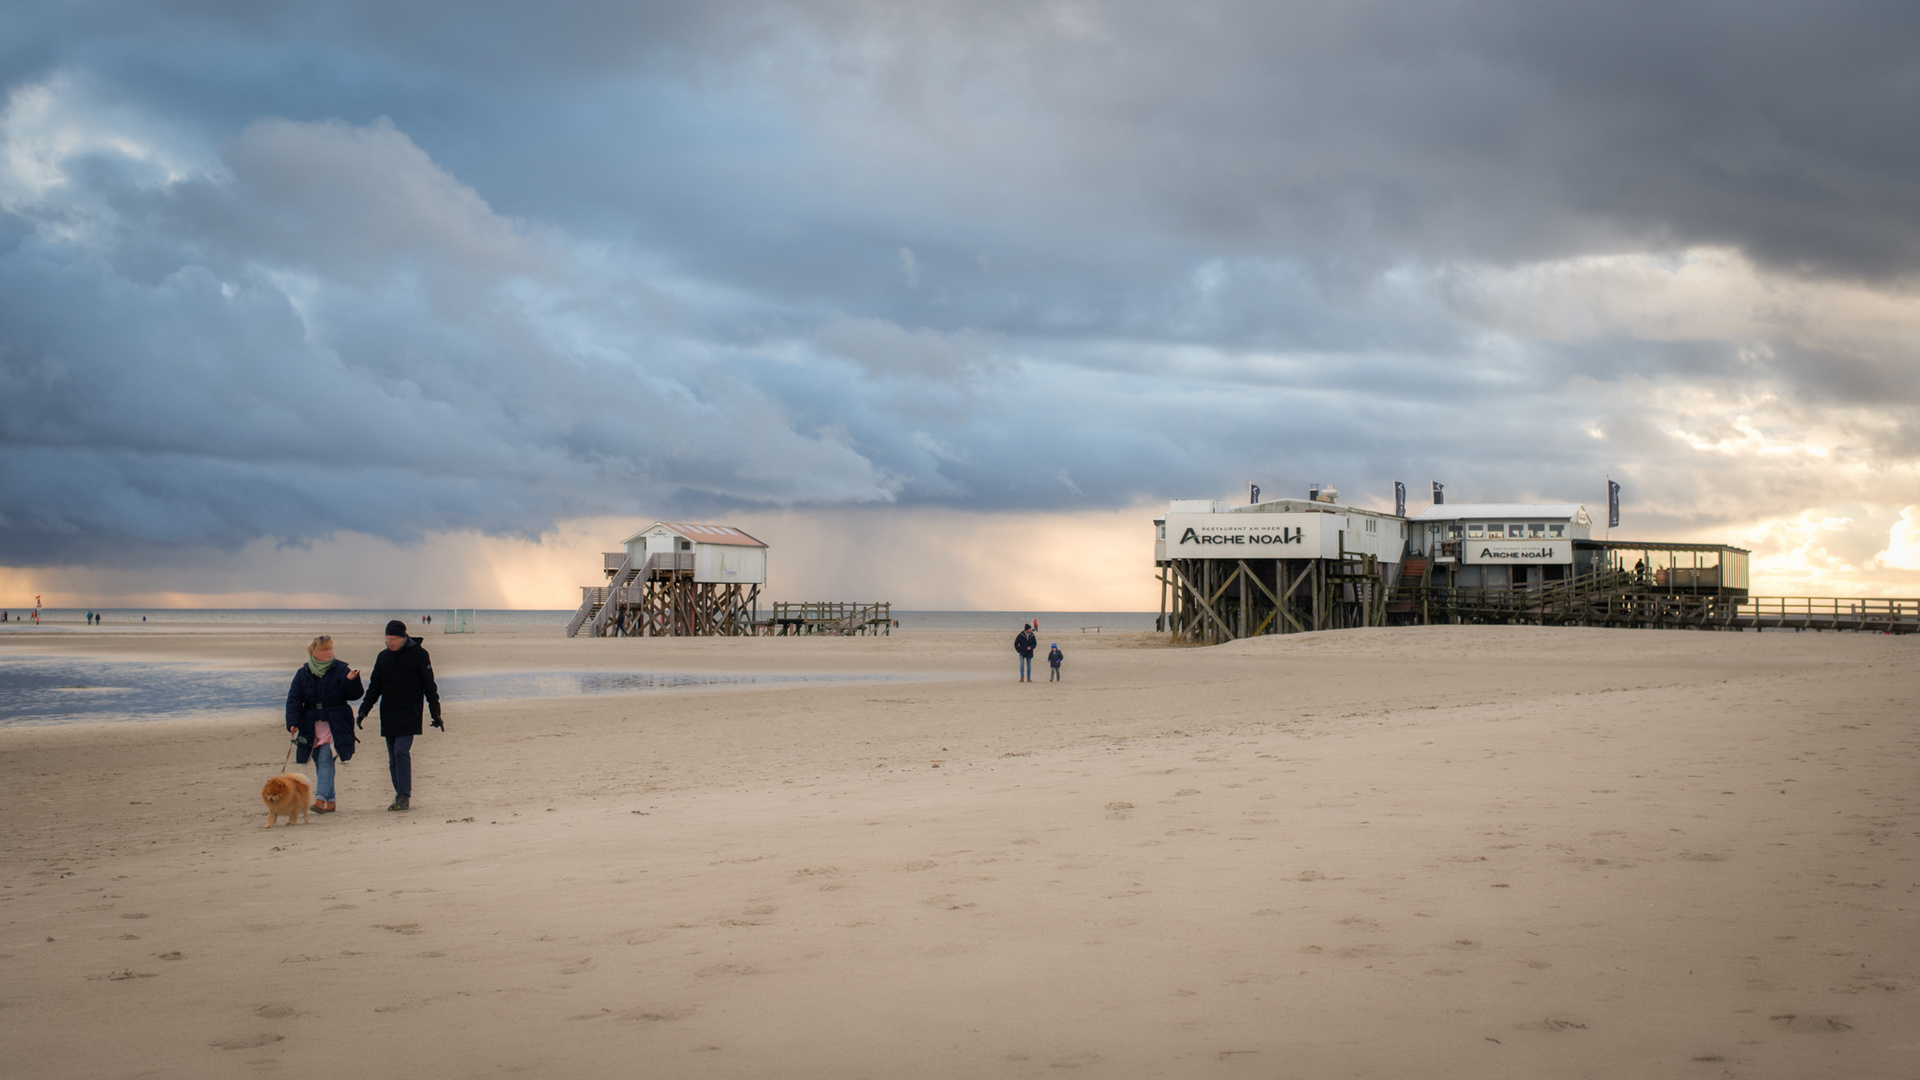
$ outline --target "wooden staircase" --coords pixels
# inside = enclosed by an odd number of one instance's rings
[[[590,636],[604,636],[607,627],[619,609],[619,605],[611,601],[618,596],[618,591],[633,582],[639,576],[640,568],[635,566],[629,554],[618,553],[619,561],[617,565],[613,565],[617,553],[607,553],[604,559],[611,574],[609,585],[604,591],[604,599],[591,618]]]

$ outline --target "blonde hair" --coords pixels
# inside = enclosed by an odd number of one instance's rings
[[[328,635],[323,634],[315,637],[308,644],[307,648],[310,658],[323,647],[330,647],[333,643],[332,637]]]

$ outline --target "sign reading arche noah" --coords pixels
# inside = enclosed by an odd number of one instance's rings
[[[1204,514],[1170,513],[1165,520],[1166,557],[1178,559],[1312,559],[1337,557],[1340,552],[1375,555],[1389,561],[1398,561],[1405,543],[1400,521],[1380,516],[1342,512],[1234,513]]]
[[[1462,564],[1475,565],[1525,563],[1568,564],[1572,562],[1572,541],[1567,539],[1554,540],[1502,541],[1468,539],[1462,543]]]

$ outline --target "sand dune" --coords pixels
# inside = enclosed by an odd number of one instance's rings
[[[420,740],[414,812],[390,815],[379,748],[343,768],[340,814],[266,831],[255,793],[286,747],[272,714],[0,730],[1,1076],[72,1077],[639,1075],[652,1077],[1245,1076],[1274,1077],[1912,1077],[1920,1074],[1920,752],[1914,640],[1879,637],[1440,627],[1273,638],[1201,650],[1074,634],[1065,683],[1016,684],[1008,635],[929,633],[851,640],[569,641],[529,631],[427,639],[443,673],[559,669],[897,674],[900,681],[702,689],[604,697],[447,703],[450,733]],[[292,672],[301,636],[262,633],[6,639],[4,649],[224,662]],[[369,663],[373,634],[343,627],[343,657]]]

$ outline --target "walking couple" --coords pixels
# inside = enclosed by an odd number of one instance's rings
[[[390,775],[395,795],[390,812],[410,809],[412,743],[422,732],[421,717],[423,702],[432,715],[432,726],[444,731],[439,698],[429,656],[418,637],[409,637],[402,622],[394,619],[386,624],[385,648],[376,659],[368,685],[363,690],[360,671],[335,658],[333,638],[320,634],[308,644],[309,661],[296,670],[286,700],[286,727],[297,739],[297,761],[304,765],[311,757],[316,771],[314,813],[332,813],[336,808],[335,766],[353,757],[357,724],[362,723],[377,701],[381,707],[380,732],[386,743]],[[361,699],[357,716],[347,703]]]

